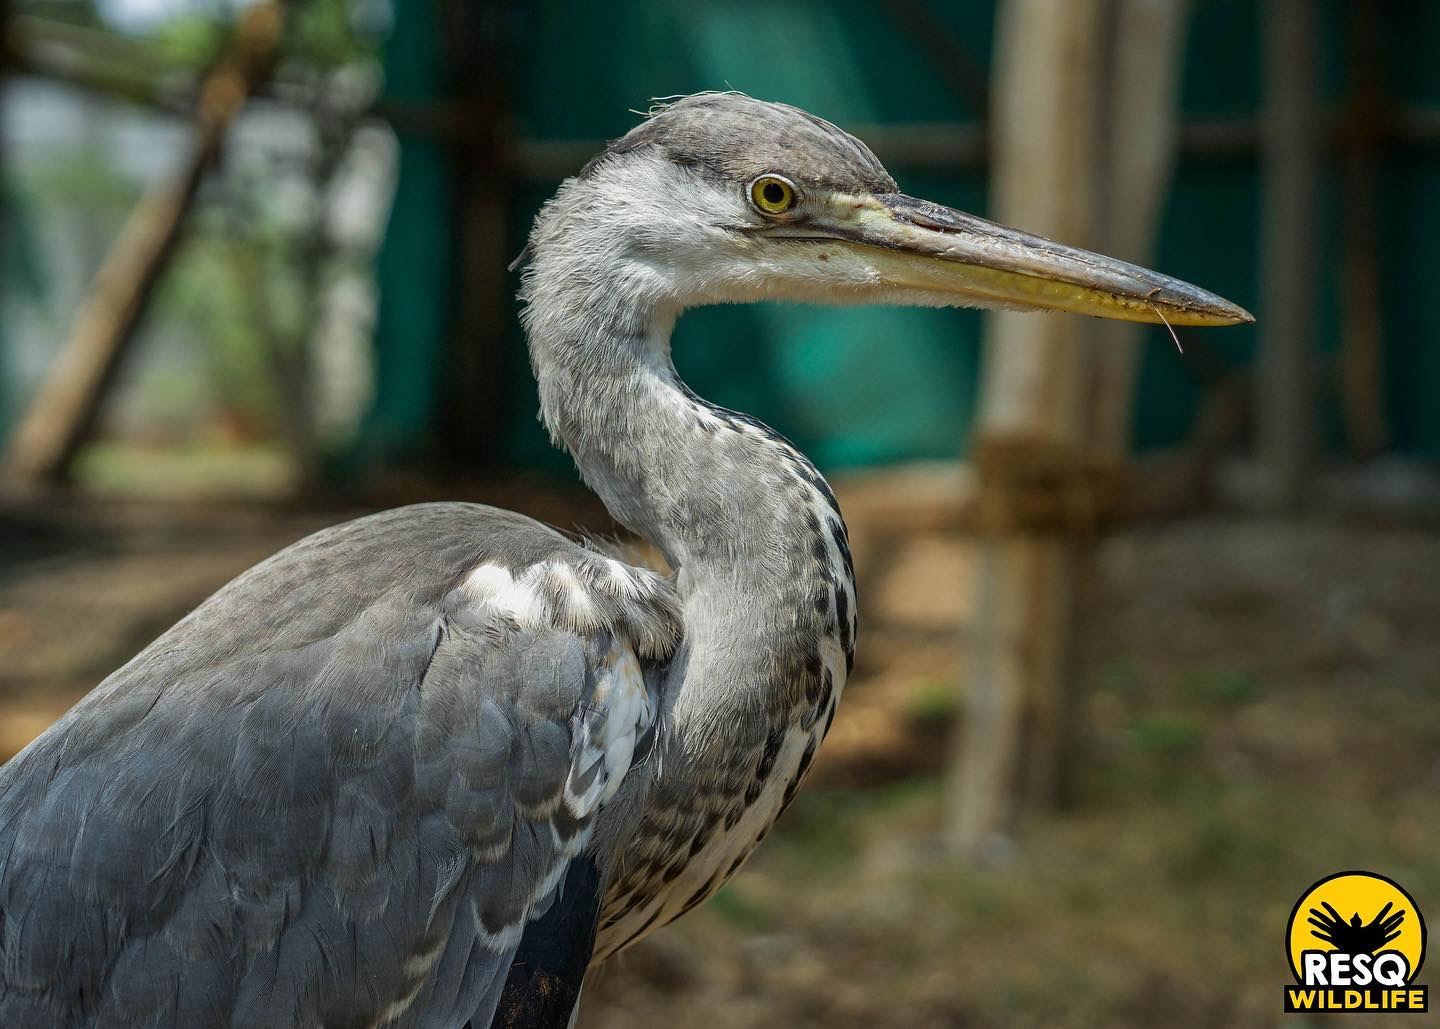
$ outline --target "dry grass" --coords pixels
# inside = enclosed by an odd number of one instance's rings
[[[964,565],[939,558],[936,539],[918,544],[927,561],[897,560],[874,572],[865,599],[903,594],[903,602],[869,607],[864,645],[892,655],[890,669],[870,663],[846,704],[868,723],[894,713],[881,738],[905,741],[889,756],[866,732],[837,736],[823,771],[832,783],[860,780],[853,758],[891,778],[909,754],[912,777],[872,789],[818,786],[804,793],[755,859],[714,902],[625,957],[590,989],[585,1024],[592,1029],[644,1024],[704,1027],[815,1026],[1258,1027],[1306,1023],[1280,1013],[1284,923],[1299,892],[1326,873],[1349,867],[1380,869],[1406,884],[1440,918],[1440,593],[1440,541],[1430,535],[1371,528],[1218,519],[1118,535],[1101,550],[1081,702],[1084,746],[1070,773],[1067,810],[1023,825],[1010,846],[978,866],[946,859],[936,842],[943,801],[932,770],[937,759],[909,735],[944,712],[933,669],[962,661],[958,634],[924,627],[923,568],[936,569],[927,590],[949,594]]]

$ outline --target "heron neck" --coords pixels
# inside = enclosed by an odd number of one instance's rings
[[[791,550],[818,534],[828,537],[830,520],[843,527],[832,491],[809,461],[777,433],[756,420],[702,401],[682,383],[670,360],[669,335],[676,319],[675,309],[636,301],[624,303],[613,292],[586,305],[583,317],[529,317],[531,352],[540,391],[542,415],[556,440],[574,457],[581,475],[618,521],[658,546],[672,566],[690,576],[746,573],[748,586],[797,574]],[[815,574],[832,575],[835,569],[826,567]],[[551,306],[532,302],[530,311]]]
[[[654,804],[686,810],[715,792],[717,775],[743,774],[770,789],[745,830],[760,833],[793,793],[828,727],[852,663],[857,628],[854,580],[847,533],[833,494],[814,466],[782,438],[756,421],[708,404],[687,390],[671,366],[668,341],[677,312],[602,288],[588,295],[570,293],[574,277],[550,277],[543,268],[528,279],[526,323],[545,422],[575,459],[582,476],[620,522],[657,545],[675,570],[685,612],[685,639],[667,667],[661,717],[670,725],[662,755],[651,765],[655,788],[667,798]],[[722,867],[733,871],[740,861],[730,854]],[[641,778],[632,797],[649,788]]]

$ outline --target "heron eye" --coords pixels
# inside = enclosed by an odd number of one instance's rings
[[[763,212],[769,214],[782,214],[793,207],[796,201],[795,188],[791,183],[777,176],[762,176],[752,183],[750,191],[752,202]]]

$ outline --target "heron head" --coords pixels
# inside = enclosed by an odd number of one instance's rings
[[[535,256],[563,262],[600,252],[624,267],[631,283],[676,306],[775,299],[821,302],[995,307],[1065,311],[1118,319],[1186,325],[1219,325],[1253,321],[1245,310],[1195,286],[1136,266],[1002,226],[960,211],[905,195],[866,144],[837,127],[794,107],[727,93],[693,95],[661,108],[591,161],[543,213],[531,242]]]

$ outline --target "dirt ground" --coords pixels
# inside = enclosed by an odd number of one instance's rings
[[[953,728],[970,606],[971,546],[940,530],[895,537],[862,516],[854,523],[862,621],[859,664],[811,783],[744,871],[708,905],[624,955],[587,987],[583,1024],[590,1029],[653,1025],[705,1027],[1262,1026],[1305,1024],[1280,1015],[1285,920],[1298,895],[1318,877],[1351,866],[1390,874],[1440,919],[1440,535],[1385,526],[1215,516],[1130,529],[1106,539],[1097,554],[1076,697],[1079,744],[1066,772],[1064,809],[1028,819],[980,861],[956,862],[938,845],[944,798],[938,781]],[[0,756],[8,756],[105,675],[227,578],[282,545],[346,512],[131,503],[0,514]],[[594,507],[534,494],[497,498],[566,526],[593,520]]]

